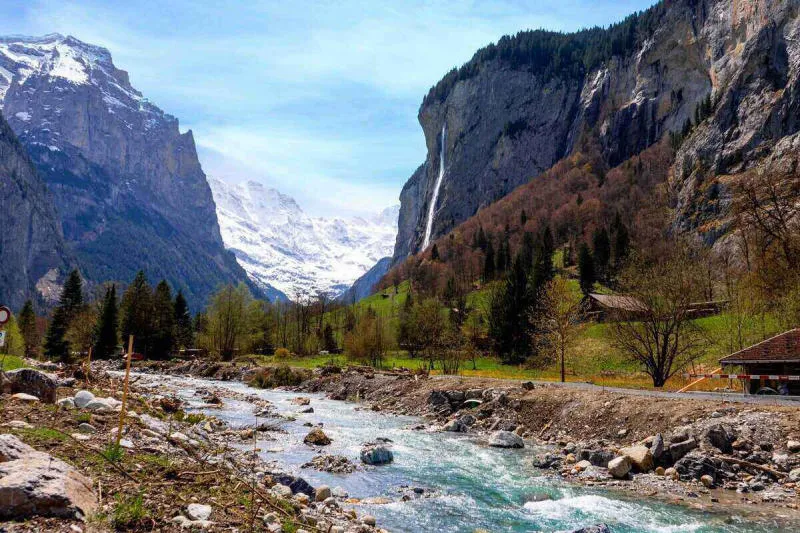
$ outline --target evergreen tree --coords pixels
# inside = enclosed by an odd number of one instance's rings
[[[18,326],[23,339],[25,357],[30,358],[34,358],[38,356],[39,346],[41,340],[36,325],[36,317],[31,300],[27,300],[19,314],[18,321]]]
[[[622,263],[627,257],[629,252],[630,240],[629,234],[627,228],[621,219],[621,218],[618,212],[612,225],[612,236],[613,240],[612,251],[613,261],[615,269],[618,269]]]
[[[157,359],[165,359],[169,357],[175,345],[175,311],[170,288],[166,281],[162,280],[156,287],[153,298],[152,332],[150,357]]]
[[[534,263],[534,259],[536,255],[536,240],[532,232],[524,232],[522,243],[519,255],[526,269],[531,269]]]
[[[116,291],[116,286],[113,285],[106,290],[100,315],[97,322],[95,330],[95,335],[94,358],[104,359],[112,357],[116,352],[119,341],[118,333],[119,325],[119,312]]]
[[[527,221],[527,214],[525,210],[523,209],[520,214],[520,225],[523,229]]]
[[[61,360],[63,362],[71,362],[71,351],[69,343],[66,339],[66,334],[73,318],[81,309],[83,305],[82,281],[78,270],[73,270],[68,276],[63,288],[58,305],[54,311],[53,316],[47,331],[44,349],[47,357]]]
[[[488,282],[494,279],[495,273],[495,257],[494,248],[490,239],[486,243],[485,253],[483,275],[484,282]]]
[[[554,244],[552,234],[548,226],[541,235],[534,266],[533,283],[537,288],[542,286],[553,278],[555,271],[553,264]]]
[[[432,246],[431,251],[431,260],[434,261],[439,261],[440,259],[438,248],[435,242]]]
[[[187,302],[180,289],[176,296],[174,304],[175,317],[176,341],[178,348],[189,348],[194,346],[194,329],[191,316],[189,311]]]
[[[151,288],[143,271],[139,271],[134,279],[123,295],[120,308],[121,316],[120,332],[123,344],[127,348],[129,335],[134,335],[134,351],[147,355],[149,350],[152,332],[153,296]]]
[[[581,290],[585,296],[586,295],[593,291],[593,288],[595,280],[594,261],[590,250],[586,243],[581,243],[579,248],[578,261],[579,281]]]
[[[595,273],[597,277],[604,279],[608,273],[608,269],[611,256],[611,247],[609,235],[605,228],[600,229],[593,234],[593,256]]]
[[[507,267],[506,258],[506,249],[507,243],[504,238],[501,238],[499,242],[499,247],[496,254],[496,267],[495,269],[497,273],[501,273],[505,272]]]
[[[503,286],[493,294],[490,306],[488,334],[494,349],[504,363],[509,364],[519,364],[525,361],[532,352],[531,338],[532,328],[530,317],[531,308],[534,301],[530,291],[528,274],[522,259],[518,256],[514,261]]]
[[[323,330],[323,345],[324,349],[330,353],[334,353],[338,351],[338,345],[337,345],[332,326],[327,323]]]

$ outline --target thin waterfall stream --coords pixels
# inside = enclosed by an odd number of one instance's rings
[[[441,138],[440,155],[440,166],[438,175],[435,183],[430,205],[429,206],[423,243],[422,249],[429,247],[436,207],[440,190],[445,172],[446,130],[446,121],[442,127],[440,138]]]

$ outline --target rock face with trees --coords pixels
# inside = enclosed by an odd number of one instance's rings
[[[681,228],[698,232],[711,242],[724,233],[731,180],[719,177],[738,174],[773,154],[776,160],[796,152],[798,74],[795,60],[800,51],[794,36],[799,25],[795,0],[772,2],[716,0],[661,2],[606,29],[593,28],[570,34],[526,30],[479,50],[469,62],[449,73],[429,91],[418,112],[429,155],[403,188],[395,263],[420,250],[441,153],[445,154],[446,168],[435,212],[433,238],[441,237],[488,205],[541,174],[562,159],[585,152],[587,143],[593,145],[600,175],[663,140],[677,151],[672,183],[680,205],[673,222]],[[440,150],[442,124],[447,124],[446,146]]]

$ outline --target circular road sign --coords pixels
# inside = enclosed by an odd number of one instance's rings
[[[0,306],[0,325],[4,325],[5,324],[10,320],[11,316],[11,310],[8,308],[4,306]]]

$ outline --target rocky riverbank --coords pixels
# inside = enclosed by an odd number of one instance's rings
[[[438,430],[473,434],[484,437],[488,444],[508,447],[539,446],[546,450],[534,459],[534,465],[576,483],[624,491],[709,511],[734,511],[750,518],[795,526],[800,524],[797,493],[800,481],[800,408],[679,399],[574,389],[501,380],[374,372],[365,368],[342,372],[320,371],[297,390],[326,393],[332,399],[364,402],[371,409],[426,417]]]
[[[48,372],[29,369],[6,373],[0,379],[0,410],[3,414],[0,430],[0,532],[45,531],[76,533],[82,531],[184,531],[189,530],[354,533],[378,532],[375,519],[342,506],[348,495],[326,487],[314,487],[258,458],[257,441],[275,439],[282,431],[273,424],[234,429],[218,419],[184,411],[184,404],[165,389],[158,395],[132,381],[127,417],[116,447],[122,395],[121,379],[98,369],[89,380],[67,376],[74,370],[47,368]],[[264,419],[277,418],[269,402],[245,394],[203,389],[195,393],[210,406],[221,404],[222,397],[249,401]]]

